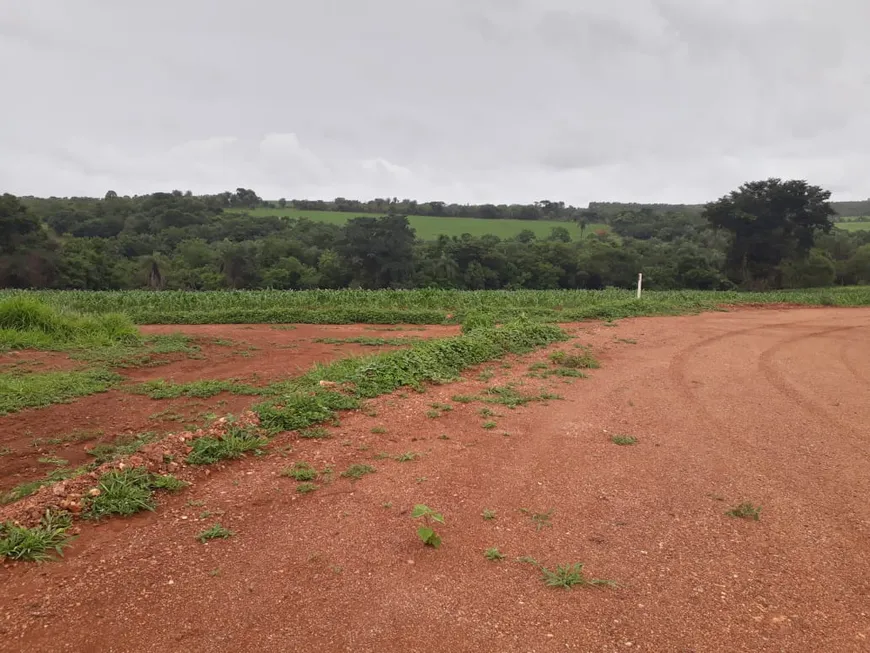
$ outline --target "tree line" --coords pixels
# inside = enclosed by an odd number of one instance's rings
[[[609,227],[576,241],[564,227],[556,227],[543,239],[528,229],[509,239],[487,236],[440,237],[432,241],[419,241],[403,212],[387,209],[384,216],[359,215],[338,226],[303,218],[246,215],[245,210],[263,205],[254,191],[243,189],[212,196],[196,196],[178,191],[123,198],[109,191],[104,198],[19,198],[9,194],[0,196],[0,286],[9,287],[106,290],[139,288],[201,290],[270,288],[283,289],[332,288],[585,289],[633,286],[640,271],[651,289],[754,289],[870,283],[870,231],[849,232],[833,229],[835,214],[827,191],[799,180],[772,179],[750,183],[696,210],[624,205],[617,211],[598,211],[596,221],[605,221]]]

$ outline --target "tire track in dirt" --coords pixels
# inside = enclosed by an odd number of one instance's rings
[[[828,409],[824,404],[809,393],[801,390],[801,386],[789,380],[787,376],[775,364],[774,357],[786,348],[811,340],[866,327],[862,325],[830,327],[808,334],[801,335],[780,342],[764,351],[759,358],[758,367],[768,382],[782,394],[795,404],[797,409],[823,418],[841,426],[848,432],[852,427],[843,421],[840,416]],[[858,444],[866,444],[866,439],[860,438]],[[866,456],[866,452],[859,450],[858,454]]]

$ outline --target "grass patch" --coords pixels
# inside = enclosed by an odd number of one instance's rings
[[[68,403],[78,398],[107,391],[122,381],[122,377],[106,370],[91,370],[21,374],[8,373],[0,374],[0,416],[29,408],[38,408],[60,403]]]
[[[341,344],[355,344],[363,346],[375,347],[380,346],[403,346],[420,339],[416,337],[407,337],[387,338],[360,336],[359,337],[339,338],[316,338],[312,341],[316,343],[336,345]]]
[[[496,428],[497,427],[497,423],[493,421],[487,421],[482,424],[482,428],[486,430],[491,430]]]
[[[278,396],[254,407],[263,426],[278,431],[295,430],[333,418],[337,410],[358,408],[363,400],[392,392],[404,386],[420,390],[425,382],[444,383],[457,379],[462,370],[509,353],[523,353],[565,338],[559,327],[528,322],[517,322],[497,328],[476,330],[469,334],[445,339],[421,341],[406,349],[370,356],[340,360],[327,365],[319,365],[306,375],[270,386],[270,391]],[[330,384],[324,387],[320,381]]]
[[[583,572],[584,565],[581,563],[558,565],[555,569],[551,570],[545,567],[541,566],[542,579],[547,586],[557,588],[562,588],[570,590],[573,586],[589,587],[594,586],[613,586],[616,584],[612,581],[587,578]]]
[[[176,383],[162,379],[155,379],[129,388],[129,392],[145,395],[153,399],[170,399],[182,397],[209,398],[224,392],[240,395],[261,395],[267,392],[265,388],[260,388],[230,380],[205,379],[186,383]]]
[[[529,516],[537,531],[541,531],[544,527],[552,527],[552,517],[554,513],[554,509],[551,509],[546,512],[532,512],[531,510],[523,508],[519,511]]]
[[[255,452],[268,444],[268,440],[260,435],[258,431],[251,427],[242,427],[235,425],[230,425],[226,433],[220,439],[208,436],[195,439],[192,443],[192,450],[187,459],[187,463],[196,465],[211,464],[226,459],[236,459],[241,457],[247,452],[251,451]]]
[[[372,428],[371,431],[372,434],[385,434],[387,433],[387,429],[381,426],[377,426]]]
[[[582,352],[578,354],[570,354],[563,351],[553,352],[549,358],[557,366],[570,369],[597,369],[601,366],[591,353],[589,349],[581,346]]]
[[[127,316],[116,313],[104,313],[83,315],[66,308],[50,305],[40,300],[32,293],[16,293],[0,298],[0,350],[22,349],[62,350],[74,348],[90,349],[123,345],[133,345],[141,343],[141,338],[136,328]]]
[[[0,558],[19,561],[43,561],[52,559],[54,554],[62,556],[64,547],[68,546],[71,538],[67,533],[72,521],[69,513],[46,511],[37,526],[29,528],[16,525],[10,522],[0,524]]]
[[[497,514],[495,510],[487,509],[482,510],[482,516],[485,521],[491,521],[497,519]]]
[[[235,534],[230,530],[224,527],[219,523],[215,523],[215,524],[199,533],[196,537],[197,540],[203,544],[209,541],[217,539],[226,539],[231,537]]]
[[[485,396],[481,399],[487,403],[503,405],[511,409],[537,401],[542,401],[561,398],[557,395],[551,394],[543,391],[536,395],[526,394],[519,391],[512,385],[507,385],[503,386],[494,386],[485,390]]]
[[[103,435],[103,430],[97,430],[93,431],[85,430],[76,430],[69,434],[50,438],[36,438],[31,441],[31,447],[38,448],[49,447],[73,443],[86,442],[97,438]]]
[[[199,346],[194,343],[194,338],[184,333],[150,335],[134,342],[123,342],[108,346],[72,351],[70,358],[105,367],[116,368],[149,367],[162,364],[164,361],[157,357],[172,354],[185,354],[187,358],[198,359],[203,357]]]
[[[452,401],[463,404],[468,404],[473,402],[477,400],[477,397],[468,395],[453,395],[451,398]]]
[[[302,482],[297,485],[296,490],[297,493],[304,494],[310,493],[318,489],[318,487],[315,483],[309,482]]]
[[[144,446],[158,439],[161,436],[155,432],[146,432],[132,436],[120,436],[112,443],[100,443],[86,450],[86,453],[94,457],[94,464],[97,465],[117,459],[121,457],[130,455],[138,451]]]
[[[611,443],[621,446],[630,446],[634,445],[638,443],[638,439],[636,437],[628,435],[615,435],[611,437]]]
[[[144,510],[152,511],[155,506],[153,491],[159,489],[176,491],[188,485],[172,476],[162,476],[150,473],[145,468],[128,468],[121,470],[112,470],[103,474],[100,478],[96,488],[86,498],[84,516],[91,519],[98,519],[112,515],[128,516]]]
[[[398,462],[406,462],[415,460],[420,457],[420,454],[415,452],[405,452],[394,457],[394,460]]]
[[[348,469],[341,473],[341,476],[353,480],[359,480],[364,476],[370,474],[375,473],[375,468],[365,464],[353,464]]]
[[[727,511],[725,514],[732,517],[752,520],[757,522],[760,518],[761,506],[756,506],[749,502],[744,502]]]
[[[298,461],[289,468],[286,469],[281,472],[281,476],[289,477],[294,479],[297,481],[312,481],[316,479],[318,475],[316,471],[309,463],[302,461]]]
[[[485,550],[484,555],[487,560],[492,561],[499,561],[503,560],[506,556],[500,552],[498,548],[494,547]]]

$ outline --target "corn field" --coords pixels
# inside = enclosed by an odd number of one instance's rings
[[[774,303],[838,306],[870,306],[870,286],[858,286],[770,292],[646,291],[638,301],[633,290],[610,289],[598,291],[567,290],[465,291],[433,289],[409,290],[203,291],[40,291],[0,290],[0,299],[22,294],[37,298],[53,307],[85,313],[122,312],[139,324],[244,323],[407,323],[426,324],[458,322],[469,313],[492,313],[498,320],[522,315],[542,321],[568,321],[593,318],[610,319],[640,315],[660,315],[696,312],[733,304]]]

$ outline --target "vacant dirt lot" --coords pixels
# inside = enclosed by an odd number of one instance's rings
[[[815,309],[750,311],[621,321],[617,326],[572,326],[582,344],[591,344],[603,367],[581,380],[537,379],[524,376],[547,352],[485,367],[494,373],[426,391],[377,399],[368,411],[345,415],[329,441],[276,441],[272,454],[224,466],[145,516],[86,526],[62,562],[40,565],[6,565],[0,572],[0,650],[7,651],[676,651],[870,651],[870,310]],[[339,477],[304,496],[279,471],[300,459],[341,472],[352,463],[370,463],[377,471],[355,482]],[[518,408],[453,401],[510,380],[524,381],[523,389],[549,388],[565,398]],[[618,588],[548,589],[534,566],[516,560],[529,555],[548,567],[582,561],[589,576],[617,581]],[[442,549],[425,548],[417,541],[409,509],[422,502],[445,514]],[[201,545],[194,536],[217,519],[236,535]],[[744,501],[763,506],[759,522],[726,516],[725,511]],[[616,433],[638,438],[635,446],[617,446],[609,440]],[[494,563],[482,553],[496,546],[507,558]],[[407,463],[380,454],[420,453]],[[432,403],[454,407],[428,418]],[[484,508],[497,512],[494,520],[481,517]],[[536,524],[529,515],[551,513]]]
[[[423,327],[396,327],[344,325],[298,325],[291,328],[272,325],[220,325],[174,326],[146,326],[141,329],[145,335],[179,333],[193,336],[200,351],[196,358],[179,355],[165,356],[166,364],[116,370],[130,380],[128,384],[104,393],[81,398],[70,404],[61,404],[0,416],[0,448],[6,452],[0,458],[0,493],[22,483],[42,478],[55,467],[39,460],[57,456],[75,466],[89,462],[88,448],[145,432],[163,433],[181,430],[183,424],[201,423],[207,414],[237,414],[261,398],[223,393],[211,398],[158,400],[128,392],[125,386],[154,379],[162,379],[182,383],[206,379],[237,379],[257,386],[305,373],[314,363],[390,349],[337,341],[363,337],[373,339],[435,338],[458,333],[458,327],[431,326]],[[72,369],[84,365],[61,353],[39,352],[13,352],[0,356],[0,364],[41,372]]]

